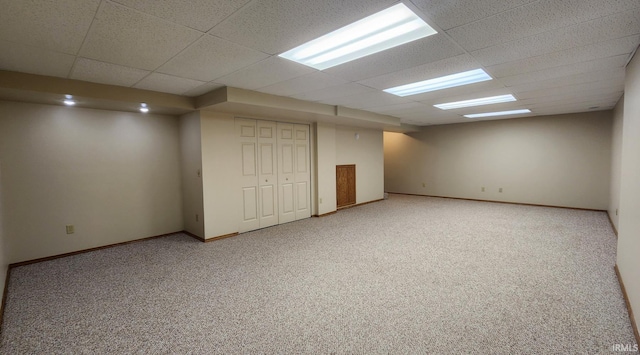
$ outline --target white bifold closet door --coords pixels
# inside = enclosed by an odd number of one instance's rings
[[[237,136],[241,151],[241,174],[240,179],[242,194],[242,216],[238,232],[244,232],[310,217],[310,184],[309,125],[304,125],[237,118],[235,122]]]
[[[268,121],[257,121],[258,143],[258,160],[259,210],[259,227],[262,228],[275,225],[279,223],[278,211],[277,176],[277,168],[276,123]]]
[[[286,223],[296,220],[295,171],[295,151],[294,128],[294,124],[282,123],[277,123],[278,168],[278,186],[279,208],[279,223]]]
[[[241,119],[236,119],[235,123],[236,135],[240,147],[241,157],[241,171],[239,179],[242,196],[242,216],[239,227],[239,232],[244,232],[256,229],[260,226],[258,206],[258,169],[257,146],[257,126],[255,120]]]
[[[296,196],[295,211],[296,220],[311,217],[310,200],[310,154],[309,150],[310,144],[309,136],[310,130],[308,125],[294,125],[295,151],[295,194]]]

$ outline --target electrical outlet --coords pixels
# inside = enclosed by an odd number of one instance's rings
[[[422,182],[422,187],[426,187],[426,183],[424,182]]]
[[[199,221],[199,215],[197,214],[195,214],[195,220],[198,221]]]
[[[323,202],[322,198],[319,198],[319,203],[322,204],[322,200]]]
[[[615,210],[616,216],[618,216],[618,209]]]
[[[197,171],[197,176],[200,177],[201,177],[201,171],[199,168]]]
[[[481,192],[485,192],[485,187],[481,187]]]
[[[69,234],[74,234],[75,230],[74,225],[66,225],[66,233]]]
[[[503,188],[499,188],[499,193],[502,193],[503,192]]]

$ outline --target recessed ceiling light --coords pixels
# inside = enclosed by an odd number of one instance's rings
[[[486,117],[497,116],[512,115],[528,113],[532,112],[528,109],[520,109],[518,110],[503,111],[497,112],[481,113],[464,115],[464,117],[471,118],[477,118]]]
[[[486,105],[500,103],[517,101],[513,95],[509,94],[508,95],[504,95],[488,97],[469,100],[453,102],[433,105],[435,107],[445,110],[469,107]]]
[[[399,96],[408,96],[433,91],[445,89],[485,81],[493,79],[482,69],[476,69],[427,80],[386,89],[383,91]]]
[[[369,55],[438,33],[402,3],[401,3],[391,7],[320,37],[281,54],[279,56],[317,69],[322,70]]]
[[[139,110],[144,113],[148,113],[149,111],[149,109],[146,103],[141,103],[140,109]]]
[[[68,94],[66,95],[65,96],[65,101],[64,99],[63,103],[68,106],[72,106],[76,104],[77,103],[73,100],[73,96]]]

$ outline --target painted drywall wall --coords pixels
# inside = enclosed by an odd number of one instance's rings
[[[0,159],[0,290],[4,290],[8,268],[8,259],[6,251],[5,242],[5,236],[3,224],[3,216],[4,212],[3,205],[2,182],[2,162]],[[0,291],[0,298],[4,297],[3,291]],[[0,304],[4,300],[0,299]]]
[[[336,126],[332,124],[317,123],[316,127],[317,137],[316,136],[317,147],[316,151],[317,157],[317,182],[318,210],[317,214],[320,215],[336,211],[337,206],[336,191]]]
[[[234,115],[205,111],[201,111],[200,115],[201,125],[203,198],[205,222],[204,234],[207,239],[238,232],[239,223],[241,219],[241,191],[237,177],[241,175],[240,153],[236,143],[234,119]]]
[[[180,172],[179,130],[177,117],[120,112],[0,101],[0,159],[3,165],[2,187],[5,241],[10,263],[18,262],[183,230]],[[65,225],[75,225],[75,234],[66,234]]]
[[[205,238],[204,226],[203,190],[202,171],[201,138],[200,113],[199,111],[181,116],[179,121],[181,157],[181,170],[182,192],[183,199],[182,202],[184,226],[184,230],[202,238]]]
[[[337,126],[335,135],[336,147],[336,165],[356,164],[356,203],[358,204],[382,199],[384,194],[384,163],[383,140],[383,132],[379,130],[364,129],[358,128]],[[334,181],[335,179],[335,169],[334,171]]]
[[[611,150],[611,111],[488,121],[426,127],[420,133],[411,134],[385,133],[385,191],[392,192],[559,206],[606,210],[609,204],[609,189]]]
[[[636,325],[640,325],[640,186],[640,125],[640,55],[636,55],[626,68],[622,148],[621,165],[619,228],[617,255],[617,263],[635,318]]]
[[[621,158],[624,109],[624,95],[616,105],[613,111],[612,136],[611,163],[610,191],[608,213],[616,231],[619,226],[620,187],[621,177]]]

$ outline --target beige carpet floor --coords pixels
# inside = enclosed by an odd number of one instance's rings
[[[1,340],[0,353],[11,354],[230,353],[391,353],[395,354],[444,353],[508,354],[611,353],[614,344],[635,344],[627,312],[614,271],[616,240],[605,213],[598,212],[433,198],[393,195],[387,200],[341,211],[334,215],[285,224],[206,244],[179,234],[12,269]]]

